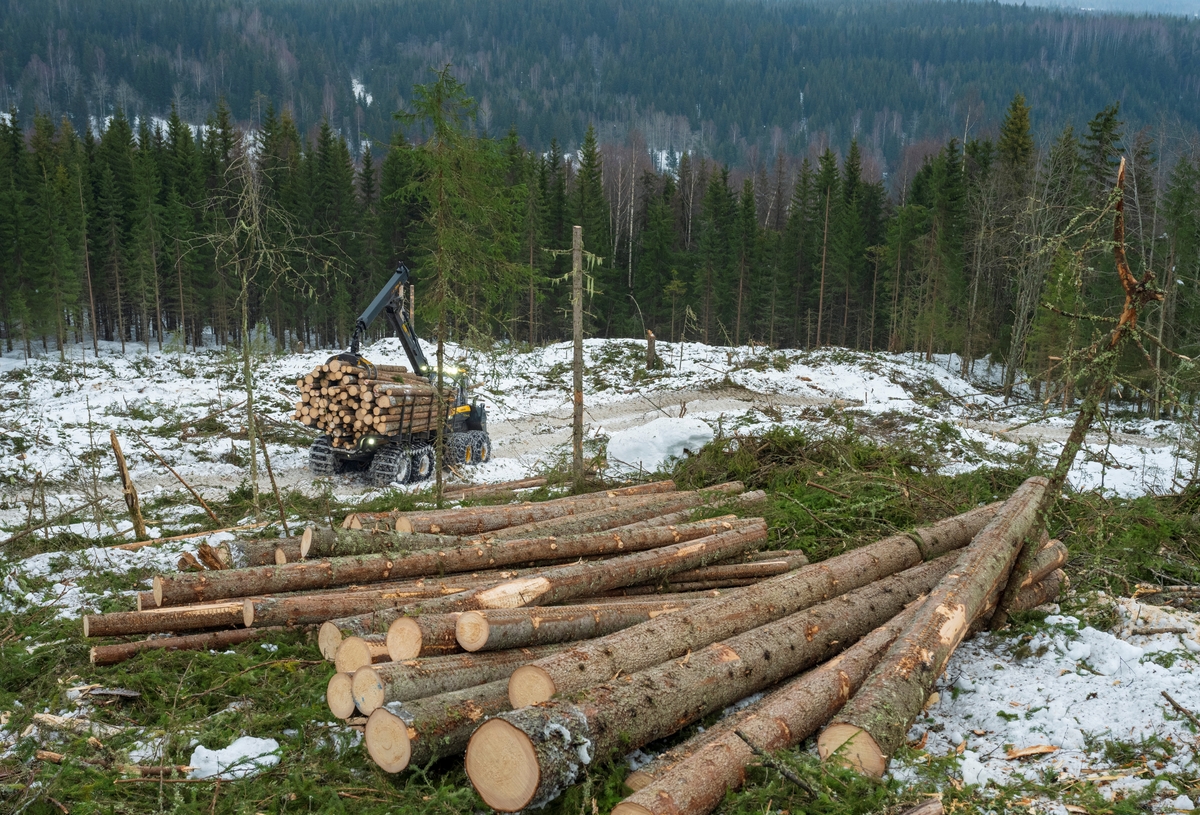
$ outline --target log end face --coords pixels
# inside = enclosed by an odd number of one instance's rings
[[[411,744],[407,725],[402,719],[383,708],[379,708],[372,712],[365,727],[364,737],[368,753],[378,766],[386,772],[393,773],[401,772],[408,766],[411,756]]]
[[[373,668],[365,667],[355,672],[352,684],[352,695],[356,706],[364,715],[369,715],[384,705],[385,701],[385,692],[383,683],[378,673]]]
[[[307,558],[308,554],[311,549],[314,531],[314,527],[310,525],[306,527],[301,537],[300,546],[300,557],[302,560]]]
[[[552,588],[551,582],[543,577],[534,577],[515,580],[479,592],[476,596],[476,600],[485,608],[501,609],[506,608],[517,608],[535,603],[538,599]]]
[[[531,740],[524,732],[503,719],[493,718],[481,725],[472,736],[466,750],[465,768],[473,786],[487,804],[500,812],[517,812],[527,807],[536,794],[541,778],[537,755]]]
[[[402,534],[412,534],[414,530],[412,523],[407,517],[399,517],[395,523],[395,531]]]
[[[350,674],[338,671],[329,681],[327,687],[326,699],[331,712],[337,717],[344,720],[353,716],[356,707],[352,694],[352,678]]]
[[[281,566],[287,564],[288,561],[286,553],[282,547],[276,547],[274,551],[274,564]]]
[[[366,641],[356,636],[352,636],[343,640],[336,652],[334,660],[337,671],[351,674],[361,668],[372,664],[372,656]]]
[[[89,631],[90,627],[90,615],[82,615],[83,635],[87,639],[90,635]]]
[[[409,617],[399,617],[390,624],[386,636],[386,641],[389,657],[394,661],[401,661],[419,658],[423,642],[423,636],[416,619]]]
[[[864,730],[851,724],[838,722],[830,725],[823,731],[818,739],[818,750],[822,761],[831,761],[873,778],[881,778],[886,770],[887,760],[875,739]]]
[[[98,656],[97,655],[97,647],[92,647],[89,652],[89,658],[92,665],[96,665]]]
[[[508,690],[510,703],[513,708],[517,709],[531,705],[549,701],[557,691],[554,681],[544,669],[535,665],[524,665],[515,670],[509,680]]]
[[[343,638],[341,630],[331,621],[327,621],[320,626],[318,637],[318,644],[320,652],[325,659],[332,662],[335,659],[338,648],[341,644]]]
[[[248,628],[253,626],[255,616],[254,601],[250,599],[243,600],[243,624]]]
[[[640,770],[634,770],[628,774],[624,780],[625,787],[634,792],[639,791],[649,785],[654,781],[654,776],[650,773]]]
[[[477,611],[469,611],[461,614],[456,621],[455,634],[458,643],[465,651],[472,652],[480,650],[487,644],[489,634],[489,624],[485,615]]]
[[[162,607],[163,597],[163,578],[159,574],[153,577],[153,594],[156,606]],[[140,604],[140,596],[139,598],[139,606]],[[138,611],[142,610],[140,607]]]

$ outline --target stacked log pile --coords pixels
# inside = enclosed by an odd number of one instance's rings
[[[819,732],[821,756],[879,777],[923,706],[958,643],[986,625],[1004,595],[1013,564],[1026,542],[1041,549],[1020,584],[1014,611],[1051,601],[1065,586],[1066,547],[1046,538],[1038,511],[1047,482],[1030,478],[1011,498],[811,564],[796,552],[768,550],[766,522],[748,511],[765,497],[734,483],[688,492],[664,482],[536,503],[410,513],[358,513],[359,529],[312,532],[267,546],[239,545],[225,554],[240,568],[159,576],[142,600],[145,611],[88,616],[84,622],[88,636],[178,631],[182,635],[94,648],[93,662],[107,665],[151,648],[204,648],[319,623],[318,649],[333,664],[325,695],[332,714],[363,728],[367,753],[385,771],[394,773],[447,756],[464,755],[467,774],[484,801],[498,811],[513,812],[549,803],[576,781],[587,765],[649,744],[757,692],[764,698],[662,755],[626,780],[633,793],[614,813],[707,813],[741,783],[756,752],[790,747]],[[697,509],[715,517],[693,521]]]
[[[295,404],[294,418],[307,426],[314,427],[330,436],[334,447],[351,448],[361,436],[369,434],[391,435],[434,431],[446,417],[439,412],[436,388],[425,377],[410,372],[402,366],[377,365],[367,368],[350,365],[335,359],[316,367],[296,382],[301,400]],[[446,388],[442,408],[448,411],[453,406],[453,388]]]

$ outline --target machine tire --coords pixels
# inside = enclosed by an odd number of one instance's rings
[[[473,459],[471,463],[476,465],[485,463],[491,460],[492,454],[490,438],[488,434],[484,431],[478,430],[471,430],[467,435],[471,437],[471,443],[473,454]]]
[[[369,472],[369,478],[372,485],[376,487],[386,487],[397,482],[402,484],[408,481],[412,468],[411,449],[405,444],[391,444],[376,452],[370,463]]]
[[[453,433],[446,442],[445,455],[451,465],[470,465],[475,463],[475,453],[470,431]]]
[[[330,477],[340,473],[344,470],[342,462],[338,460],[334,453],[330,435],[320,435],[314,441],[310,448],[309,461],[309,469],[316,477]]]
[[[414,483],[428,480],[434,474],[435,457],[433,448],[427,445],[422,445],[413,449],[411,453],[411,462],[409,482]]]

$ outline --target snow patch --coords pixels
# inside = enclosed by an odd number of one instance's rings
[[[608,446],[609,465],[651,472],[660,470],[672,459],[681,457],[688,453],[694,453],[714,438],[714,430],[705,422],[695,418],[679,418],[661,417],[641,426],[611,434]]]
[[[235,779],[253,776],[279,762],[279,743],[273,739],[242,736],[224,749],[211,750],[201,745],[194,750],[189,763],[194,768],[189,777],[196,778],[210,778]]]

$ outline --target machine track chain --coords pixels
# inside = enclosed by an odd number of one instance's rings
[[[433,447],[427,444],[415,445],[411,450],[411,466],[409,478],[410,484],[427,480],[434,475],[435,459],[435,452]]]
[[[386,487],[394,483],[407,483],[412,467],[412,448],[403,442],[389,444],[376,452],[371,461],[369,469],[369,480],[374,487]]]
[[[310,448],[309,459],[309,469],[316,477],[329,477],[339,474],[343,469],[342,464],[336,457],[333,450],[330,435],[320,435],[314,441]]]

